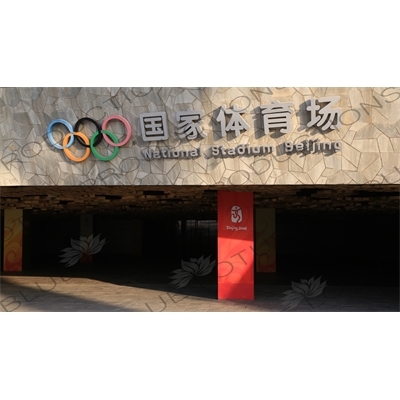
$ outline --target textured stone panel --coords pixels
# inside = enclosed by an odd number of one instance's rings
[[[133,185],[266,185],[283,184],[292,185],[317,183],[348,184],[365,184],[366,180],[376,182],[395,181],[398,173],[400,154],[400,88],[277,88],[261,87],[247,88],[233,87],[211,88],[102,88],[54,88],[0,88],[0,185]],[[82,162],[73,162],[60,150],[51,145],[46,133],[48,124],[54,119],[65,119],[74,125],[78,119],[85,117],[93,118],[101,122],[110,115],[121,115],[129,121],[133,135],[129,142],[119,150],[118,155],[111,161],[99,161],[92,153]],[[338,96],[339,101],[331,107],[342,109],[341,126],[324,130],[316,125],[306,126],[311,122],[310,100],[328,96]],[[165,112],[167,117],[168,140],[144,142],[139,124],[140,114]],[[264,117],[260,108],[273,102],[290,103],[293,111],[287,118],[288,132],[282,132],[280,128],[270,127],[269,133],[265,134]],[[206,136],[193,139],[179,137],[176,112],[189,110],[202,110],[204,114],[199,125]],[[145,159],[143,152],[145,148],[177,150],[201,148],[200,157]],[[324,143],[340,143],[341,149],[334,151],[317,151],[313,154],[302,151],[285,152],[286,142],[295,146],[313,141]],[[255,149],[271,145],[272,153],[212,155],[212,146],[221,146],[228,152],[240,145]],[[116,120],[107,126],[121,141],[125,134],[125,128]],[[235,104],[246,128],[235,135],[237,113],[232,112]],[[111,154],[110,146],[103,143],[98,148],[102,154]],[[76,142],[71,150],[77,154],[84,154]],[[55,140],[61,144],[63,135],[54,132]],[[232,129],[222,131],[223,124]],[[93,134],[84,127],[89,135]]]

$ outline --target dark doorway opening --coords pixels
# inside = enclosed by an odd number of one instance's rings
[[[298,211],[282,210],[277,213],[276,239],[277,247],[277,277],[280,282],[288,284],[292,281],[298,282],[302,279],[308,279],[321,276],[330,284],[334,285],[371,286],[399,286],[399,211],[347,211],[343,210],[333,211]]]
[[[217,224],[215,219],[183,219],[176,216],[164,218],[125,214],[93,214],[93,232],[92,241],[97,240],[98,249],[89,262],[84,257],[72,259],[78,255],[78,250],[89,238],[80,236],[80,214],[61,214],[39,213],[31,217],[31,235],[25,237],[24,247],[29,247],[31,256],[30,268],[24,268],[23,273],[36,275],[98,277],[102,277],[127,279],[131,278],[141,282],[156,283],[170,283],[172,271],[181,268],[182,261],[210,256],[213,261],[217,259]],[[208,277],[203,277],[202,282],[216,283],[216,267]],[[65,256],[72,253],[70,258]]]
[[[93,234],[106,242],[101,250],[93,255],[93,263],[78,262],[67,268],[60,262],[63,249],[71,247],[71,240],[80,240],[80,214],[63,214],[40,212],[30,216],[30,235],[24,235],[24,253],[30,255],[30,263],[24,264],[23,274],[66,276],[88,276],[106,275],[116,277],[135,277],[144,281],[169,283],[172,271],[181,268],[182,261],[210,256],[211,260],[217,260],[217,227],[216,214],[210,213],[204,216],[185,214],[151,216],[147,214],[93,214]],[[276,244],[277,272],[273,274],[255,273],[255,284],[270,283],[287,284],[320,276],[331,285],[389,286],[399,287],[399,210],[361,210],[357,211],[337,210],[291,210],[287,208],[276,208]],[[217,267],[208,275],[203,277],[199,282],[217,284]]]

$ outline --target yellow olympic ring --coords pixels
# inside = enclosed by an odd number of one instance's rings
[[[64,137],[63,142],[63,148],[66,155],[69,158],[73,161],[77,162],[81,162],[88,158],[90,154],[90,148],[86,148],[85,154],[81,157],[79,158],[72,154],[72,153],[67,147],[67,143],[70,136],[75,135],[81,138],[82,138],[86,145],[90,144],[88,137],[84,134],[80,132],[72,132],[74,133],[69,133]]]

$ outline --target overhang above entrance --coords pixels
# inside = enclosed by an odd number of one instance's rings
[[[72,186],[68,187],[40,186],[1,187],[0,192],[0,201],[1,209],[24,209],[36,212],[69,213],[116,213],[181,214],[185,213],[198,214],[216,213],[217,207],[217,190],[250,191],[254,193],[254,207],[270,207],[280,209],[303,210],[390,210],[397,211],[399,207],[399,185],[385,185],[324,185],[240,186],[223,187],[209,186],[182,186],[178,187],[162,186],[135,187],[131,186]]]

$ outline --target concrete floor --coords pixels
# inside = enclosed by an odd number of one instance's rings
[[[226,312],[345,312],[388,312],[399,311],[399,287],[327,286],[320,295],[310,298],[297,298],[300,303],[285,303],[285,291],[291,290],[290,286],[277,285],[271,284],[255,285],[255,301],[241,300],[217,300],[217,285],[188,285],[178,290],[169,284],[145,284],[127,278],[118,280],[105,278],[32,276],[1,276],[0,311],[5,312],[96,312],[132,311],[149,312],[203,312],[207,311]]]

